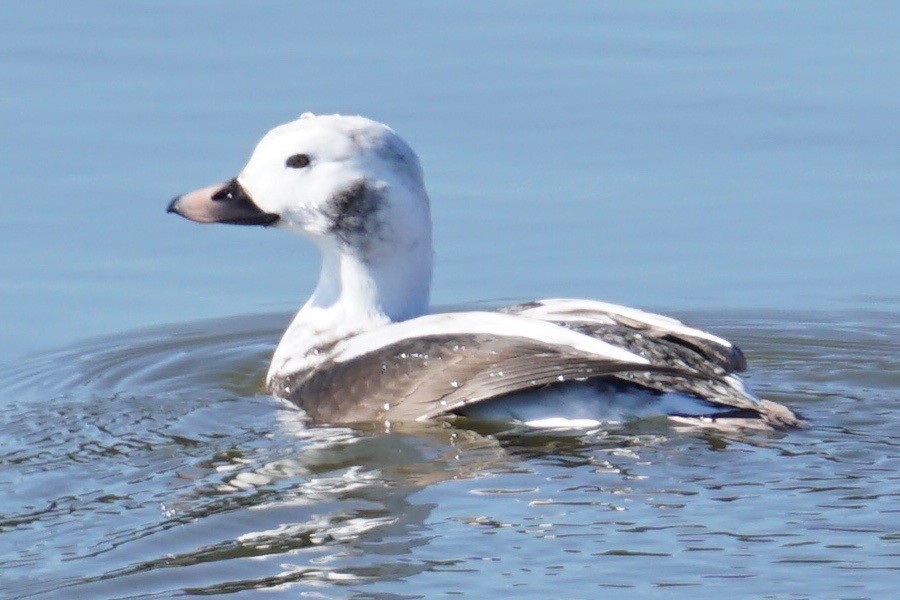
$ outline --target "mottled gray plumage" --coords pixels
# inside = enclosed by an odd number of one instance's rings
[[[334,194],[323,210],[325,214],[330,220],[329,232],[336,236],[350,247],[366,251],[373,238],[379,235],[382,224],[378,216],[384,199],[380,193],[364,179],[360,179]]]
[[[593,310],[565,311],[566,321],[553,321],[558,324],[604,340],[614,345],[623,347],[652,361],[659,360],[665,362],[681,360],[688,361],[690,367],[706,369],[717,367],[723,373],[740,372],[746,370],[746,361],[742,351],[736,345],[726,346],[700,336],[674,332],[671,328],[655,326],[651,323],[633,318],[611,310],[603,311]],[[522,314],[532,308],[547,305],[549,301],[535,301],[502,308],[500,311],[512,314]]]

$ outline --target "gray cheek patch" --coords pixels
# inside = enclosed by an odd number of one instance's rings
[[[383,193],[372,186],[364,179],[360,179],[337,193],[330,199],[324,210],[331,223],[327,230],[349,246],[363,252],[368,251],[372,241],[380,236],[382,225],[379,213],[385,201]]]

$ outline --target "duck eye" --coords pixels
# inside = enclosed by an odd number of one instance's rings
[[[297,154],[290,157],[286,160],[286,166],[290,168],[301,168],[305,167],[309,165],[311,161],[308,155],[304,154]]]

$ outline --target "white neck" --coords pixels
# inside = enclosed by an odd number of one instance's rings
[[[319,281],[312,295],[293,320],[275,351],[267,378],[270,382],[275,375],[286,375],[315,365],[321,360],[318,356],[320,350],[348,336],[396,322],[423,315],[428,312],[432,269],[432,253],[430,233],[427,237],[368,260],[344,248],[334,240],[319,240],[322,263]]]

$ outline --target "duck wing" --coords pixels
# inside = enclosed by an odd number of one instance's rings
[[[688,326],[673,318],[628,307],[588,300],[568,299],[546,299],[501,308],[501,312],[552,322],[629,350],[646,358],[653,363],[662,362],[681,361],[688,369],[720,375],[743,371],[747,368],[743,352],[729,341],[704,331]]]
[[[677,393],[699,398],[719,409],[715,418],[706,420],[723,424],[728,421],[743,427],[758,427],[762,425],[775,428],[802,427],[805,421],[789,409],[771,401],[758,398],[746,388],[743,381],[735,374],[746,369],[746,358],[738,347],[725,339],[692,327],[672,318],[628,307],[588,300],[566,299],[547,299],[505,307],[500,312],[547,321],[627,350],[645,359],[655,368],[626,370],[610,374],[612,378],[662,393]],[[702,425],[706,423],[692,417],[684,417],[684,421]]]
[[[325,359],[313,369],[274,378],[270,383],[270,392],[297,404],[316,422],[339,423],[381,420],[400,421],[420,420],[458,411],[466,405],[555,382],[636,371],[668,371],[629,351],[581,332],[538,319],[500,312],[459,312],[424,316],[359,334],[343,340],[327,351]]]
[[[519,305],[496,312],[465,312],[430,315],[368,331],[338,342],[315,368],[274,378],[269,391],[302,407],[316,423],[423,420],[447,414],[455,414],[478,402],[501,401],[510,394],[553,384],[606,377],[661,394],[682,394],[705,401],[711,409],[709,418],[695,415],[669,415],[697,425],[733,423],[741,427],[782,428],[800,426],[803,421],[784,406],[756,398],[733,372],[744,367],[743,355],[731,343],[671,319],[631,309],[613,310],[600,303],[604,310],[576,310],[571,301],[541,301],[548,304]]]

